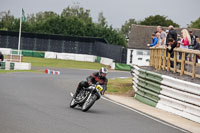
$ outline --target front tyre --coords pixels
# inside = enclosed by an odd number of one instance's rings
[[[77,105],[77,104],[74,98],[73,97],[70,103],[70,107],[73,108]]]
[[[97,96],[96,95],[92,95],[88,101],[85,101],[85,102],[82,107],[82,111],[85,112],[90,109],[95,102],[97,98]]]

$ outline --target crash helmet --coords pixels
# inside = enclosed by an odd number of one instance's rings
[[[99,70],[99,72],[100,76],[105,77],[106,76],[108,72],[107,68],[103,67]]]

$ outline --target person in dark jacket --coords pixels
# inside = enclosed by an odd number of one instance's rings
[[[168,41],[168,43],[167,52],[170,53],[170,57],[173,58],[174,58],[174,50],[173,52],[174,48],[178,47],[177,46],[177,40],[176,42],[173,38],[169,38]],[[172,69],[174,67],[174,63],[172,60],[171,63],[170,62]]]
[[[99,84],[103,86],[102,96],[103,94],[104,96],[104,94],[107,89],[107,85],[108,79],[107,80],[106,76],[108,72],[109,71],[105,68],[103,67],[98,71],[100,72],[96,72],[92,73],[88,78],[87,76],[87,81],[81,81],[78,86],[76,92],[74,96],[74,98],[77,96],[81,89],[88,88],[90,85],[95,84],[98,82]]]
[[[4,57],[1,51],[0,52],[0,65],[1,67],[1,63],[4,59]]]
[[[168,46],[168,42],[169,38],[171,38],[175,40],[176,43],[177,39],[177,32],[175,31],[173,26],[171,24],[168,28],[169,32],[167,35],[166,42],[167,47]]]

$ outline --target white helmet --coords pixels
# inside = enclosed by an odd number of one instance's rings
[[[107,74],[108,72],[107,68],[102,67],[99,71],[101,75],[101,73]]]

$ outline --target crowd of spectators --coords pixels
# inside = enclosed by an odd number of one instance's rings
[[[182,29],[181,31],[181,35],[177,34],[177,33],[173,26],[171,24],[165,32],[164,30],[161,26],[157,26],[157,30],[156,32],[152,34],[152,42],[151,44],[147,44],[148,47],[163,47],[167,48],[168,53],[170,53],[170,57],[173,58],[174,56],[174,54],[173,49],[177,47],[185,49],[189,49],[200,50],[200,40],[198,36],[193,34],[192,30],[188,31],[187,29]],[[188,54],[186,54],[186,59],[188,56]],[[180,55],[181,57],[181,54]],[[197,62],[197,59],[196,60]],[[173,66],[173,63],[172,64]]]

